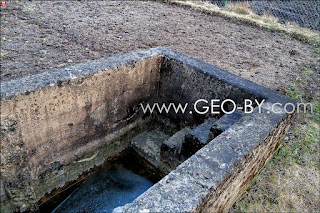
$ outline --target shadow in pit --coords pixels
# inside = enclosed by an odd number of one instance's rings
[[[92,186],[98,182],[103,178],[105,179],[105,184],[100,182],[100,187],[97,191],[90,195],[91,194],[87,191],[81,199],[81,202],[87,202],[82,199],[97,199],[93,203],[96,208],[104,208],[104,210],[111,210],[116,207],[115,205],[123,205],[128,202],[131,202],[155,183],[159,181],[159,180],[166,175],[139,155],[136,151],[129,147],[116,156],[109,159],[102,166],[95,167],[79,176],[77,180],[67,183],[62,187],[53,191],[42,198],[38,203],[36,212],[42,213],[43,212],[63,212],[69,208],[67,205],[71,196],[76,197],[80,195],[73,195],[83,191],[87,188]],[[127,194],[116,201],[108,200],[109,204],[99,204],[99,193],[105,197],[103,190],[109,190],[118,193],[116,190],[131,191],[129,195]],[[81,211],[93,211],[92,206],[86,204],[87,205],[86,209],[78,209]],[[129,184],[128,182],[130,174],[132,177]],[[140,185],[138,187],[132,186],[132,184]],[[76,200],[78,198],[71,198]],[[113,199],[112,194],[110,197]]]

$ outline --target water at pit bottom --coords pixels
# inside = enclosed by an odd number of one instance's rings
[[[54,213],[63,212],[112,212],[113,209],[131,202],[154,184],[147,179],[121,166],[121,165],[114,166],[100,169],[93,174],[78,188],[61,203],[58,207],[53,210]]]

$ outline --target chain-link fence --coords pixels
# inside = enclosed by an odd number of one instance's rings
[[[303,27],[309,28],[320,32],[320,0],[209,0],[214,4],[220,7],[228,6],[228,4],[242,4],[247,6],[254,12],[259,15],[268,14],[266,15],[271,15],[277,18],[279,23],[286,23],[297,24]]]

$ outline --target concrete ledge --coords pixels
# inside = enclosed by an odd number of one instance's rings
[[[117,55],[92,61],[86,63],[78,64],[64,68],[60,69],[56,69],[44,72],[34,75],[27,76],[17,79],[6,81],[1,82],[1,99],[9,99],[10,97],[19,95],[25,93],[29,93],[49,86],[53,86],[57,84],[78,78],[83,77],[87,77],[96,73],[105,71],[109,69],[118,67],[126,64],[133,63],[160,55],[161,55],[161,49],[157,48],[154,48],[146,50],[134,51],[129,53]]]

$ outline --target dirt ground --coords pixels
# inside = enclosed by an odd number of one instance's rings
[[[223,18],[202,13],[186,8],[155,2],[121,2],[117,1],[79,2],[58,2],[54,1],[42,2],[31,2],[9,2],[5,8],[1,8],[1,74],[2,80],[9,80],[25,75],[35,74],[43,71],[75,64],[130,51],[158,46],[166,46],[212,64],[271,89],[280,91],[289,86],[296,76],[297,71],[304,66],[318,67],[316,61],[316,49],[308,45],[272,32]],[[310,88],[311,93],[316,88]]]
[[[55,68],[60,68],[75,64],[134,50],[160,46],[165,46],[202,60],[247,79],[271,89],[285,93],[284,89],[288,89],[292,87],[301,75],[301,70],[307,69],[311,71],[302,88],[305,100],[314,99],[319,88],[320,63],[319,56],[319,48],[297,41],[281,34],[232,20],[199,12],[191,9],[162,3],[137,1],[133,2],[107,1],[87,2],[81,1],[73,2],[69,1],[59,2],[55,1],[39,2],[20,2],[8,1],[6,7],[1,9],[1,80],[4,81],[38,73]],[[305,125],[303,120],[298,120],[294,126]],[[256,187],[262,186],[256,183],[251,189],[251,194]],[[293,129],[291,129],[287,141],[291,139]],[[272,172],[272,168],[267,168],[267,172]],[[240,211],[236,207],[235,211]]]

